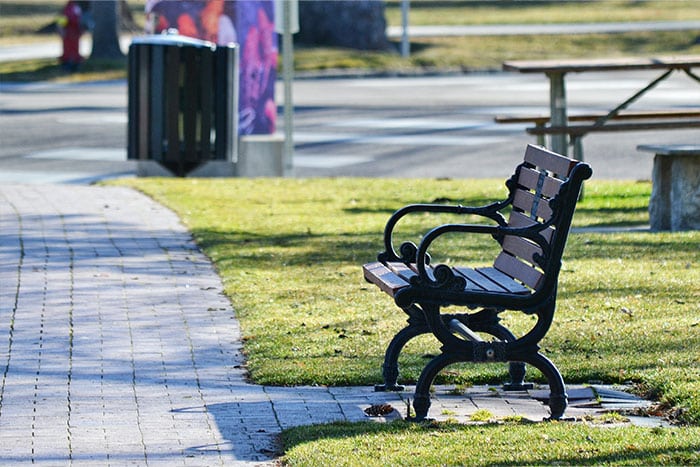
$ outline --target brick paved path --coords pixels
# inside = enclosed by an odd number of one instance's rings
[[[231,465],[269,461],[275,452],[274,435],[285,428],[301,424],[366,419],[363,409],[374,403],[390,403],[404,414],[406,394],[374,393],[371,388],[276,388],[246,384],[238,323],[217,274],[173,213],[133,190],[116,187],[49,185],[3,185],[0,194],[0,465],[35,463],[47,465]],[[497,415],[520,414],[537,420],[547,416],[547,408],[524,392],[501,397],[487,388],[473,388],[464,396],[436,395],[430,416],[462,419],[478,408],[487,408]]]
[[[207,257],[201,254],[175,215],[137,192],[120,187],[28,186],[3,186],[0,190],[0,357],[0,462],[58,463],[89,461],[97,464],[228,465],[237,460],[265,460],[274,452],[273,435],[286,426],[347,418],[331,392],[302,387],[293,391],[252,385],[245,383],[238,322]],[[363,415],[355,400],[356,412]]]

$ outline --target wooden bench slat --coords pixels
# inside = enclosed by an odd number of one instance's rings
[[[467,279],[467,289],[482,290],[492,292],[507,292],[508,290],[479,272],[479,271],[471,268],[461,267],[454,267],[453,270],[462,276]]]
[[[693,128],[700,127],[700,119],[687,119],[685,120],[676,120],[653,122],[638,122],[630,123],[626,122],[620,123],[607,123],[601,126],[587,125],[574,125],[552,126],[530,127],[525,130],[529,133],[535,135],[546,134],[566,134],[578,136],[593,132],[611,132],[641,130],[657,130],[672,129]]]
[[[529,144],[527,147],[524,159],[526,162],[540,168],[546,169],[563,178],[568,177],[569,173],[576,163],[577,162],[570,159],[550,151],[544,148]]]
[[[503,250],[519,258],[521,258],[533,264],[536,264],[533,256],[542,254],[542,249],[536,244],[521,237],[509,236],[505,236],[503,244]]]
[[[540,197],[535,207],[535,194],[518,188],[514,196],[513,207],[523,210],[525,213],[529,213],[545,220],[546,221],[552,216],[553,212],[549,205],[548,200]],[[536,212],[533,212],[533,206],[535,208]]]
[[[506,124],[511,123],[532,123],[541,125],[549,122],[551,118],[547,115],[527,116],[512,116],[509,115],[505,116],[497,116],[493,119],[497,123],[502,123]]]
[[[522,186],[531,190],[537,190],[540,182],[540,172],[526,167],[522,167],[519,174],[518,183]],[[546,175],[542,181],[542,184],[540,188],[540,193],[549,198],[555,196],[558,192],[563,181]]]
[[[390,262],[386,264],[392,271],[407,282],[410,282],[411,278],[417,275],[417,270],[415,264],[407,265],[401,262]]]
[[[363,265],[364,276],[367,281],[373,283],[383,291],[393,297],[399,290],[409,285],[408,283],[380,262],[374,262]]]
[[[643,111],[621,112],[609,118],[609,120],[634,120],[653,119],[676,118],[700,118],[700,110],[678,109],[671,109],[669,110]],[[549,123],[550,119],[549,115],[526,115],[518,116],[504,115],[504,116],[495,116],[494,121],[498,123],[531,123],[541,125]],[[607,116],[607,113],[597,113],[593,114],[588,114],[568,115],[568,120],[572,122],[594,121]]]
[[[512,227],[519,228],[531,226],[535,221],[526,215],[520,212],[516,211],[512,211],[509,218],[508,225]],[[542,236],[549,242],[550,242],[555,231],[554,227],[549,227],[542,230],[541,232]]]
[[[521,261],[508,253],[502,252],[496,259],[494,262],[494,268],[522,282],[533,289],[537,288],[543,276],[542,273],[533,267]]]
[[[495,283],[506,289],[509,293],[522,294],[526,294],[531,293],[531,290],[516,281],[506,274],[494,267],[487,267],[485,268],[478,268],[477,271]]]

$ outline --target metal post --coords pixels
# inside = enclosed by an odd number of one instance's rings
[[[561,72],[551,72],[547,74],[550,80],[550,120],[552,126],[563,126],[567,125],[567,110],[566,95],[564,83],[564,77],[565,73]],[[551,134],[551,150],[565,156],[567,155],[567,134]]]
[[[401,53],[402,57],[407,58],[410,54],[410,43],[408,31],[409,22],[409,18],[410,0],[402,0],[401,4],[402,16],[402,28],[401,49]]]
[[[293,169],[293,155],[294,151],[293,132],[293,105],[292,92],[293,70],[293,47],[291,17],[291,1],[283,1],[283,62],[284,103],[284,130],[285,136],[284,141],[283,172],[286,177],[292,175]]]

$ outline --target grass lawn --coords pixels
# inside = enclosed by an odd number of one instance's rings
[[[283,459],[284,465],[309,467],[342,466],[416,466],[563,465],[698,465],[700,461],[700,427],[664,428],[649,428],[572,423],[561,423],[461,425],[448,423],[416,424],[401,422],[386,424],[365,422],[357,424],[340,423],[287,430],[282,435],[282,441],[287,450]]]
[[[250,376],[255,383],[275,385],[365,385],[380,382],[383,353],[392,335],[404,325],[405,316],[388,297],[363,281],[360,266],[373,259],[380,249],[383,224],[392,211],[406,203],[434,201],[475,205],[501,198],[506,192],[500,180],[255,179],[133,179],[120,182],[138,188],[178,212],[198,243],[214,262],[241,321]],[[567,382],[635,383],[640,394],[658,399],[682,423],[700,426],[700,232],[658,233],[639,231],[598,232],[600,227],[644,226],[648,221],[647,208],[651,185],[647,182],[594,181],[587,183],[586,196],[574,217],[576,231],[570,236],[561,273],[558,307],[553,326],[543,341],[545,352],[557,364]],[[411,449],[398,449],[406,444],[423,445],[437,435],[438,447],[417,448],[428,464],[482,463],[479,457],[453,457],[447,451],[484,453],[479,443],[500,442],[502,427],[418,427],[394,424],[386,426],[299,428],[285,436],[291,463],[307,464],[309,452],[319,455],[318,464],[412,464]],[[700,463],[700,433],[697,426],[657,432],[633,427],[606,431],[553,422],[536,428],[518,423],[505,429],[523,438],[525,446],[542,445],[537,449],[498,449],[487,462],[543,463],[555,458],[571,463],[590,458],[590,463]],[[455,239],[434,255],[436,261],[484,263],[494,250],[487,238]],[[464,365],[447,368],[439,382],[466,384],[498,383],[507,379],[505,365]],[[415,382],[429,354],[438,352],[435,338],[425,336],[408,345],[400,361],[403,382]],[[399,235],[410,239],[446,218],[426,214],[403,225]],[[529,318],[503,313],[508,325],[524,329]],[[545,380],[532,368],[529,380]],[[581,446],[569,452],[573,436]],[[326,458],[319,453],[331,450]]]
[[[640,1],[618,0],[580,0],[568,1],[506,0],[411,0],[409,12],[410,24],[417,25],[509,24],[550,23],[623,22],[664,21],[700,19],[700,11],[695,0],[648,0]],[[387,0],[386,14],[388,25],[401,26],[401,0]]]

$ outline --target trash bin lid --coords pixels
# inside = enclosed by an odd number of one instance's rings
[[[216,44],[211,42],[174,33],[164,33],[137,37],[132,40],[132,44],[160,45],[167,46],[190,46],[204,48],[216,49]]]

